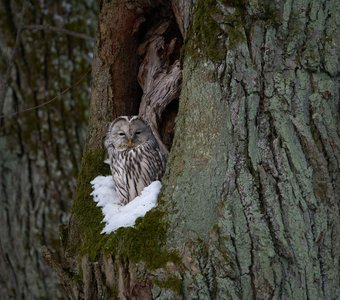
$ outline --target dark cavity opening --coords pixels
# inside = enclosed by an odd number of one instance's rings
[[[157,130],[161,139],[166,147],[170,151],[173,141],[175,126],[175,121],[178,111],[181,82],[180,51],[183,43],[183,39],[170,4],[159,1],[154,1],[150,7],[144,7],[140,25],[136,34],[136,38],[138,42],[137,53],[139,57],[139,69],[137,79],[142,92],[139,102],[139,115],[143,117],[147,122],[152,123]]]

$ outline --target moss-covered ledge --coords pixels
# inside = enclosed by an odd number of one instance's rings
[[[156,208],[147,213],[143,218],[137,219],[135,227],[121,228],[115,232],[110,234],[101,234],[104,224],[102,223],[103,217],[101,210],[96,205],[91,195],[92,189],[90,182],[97,176],[101,175],[105,176],[109,174],[109,167],[104,163],[105,155],[105,151],[101,149],[90,149],[88,147],[84,150],[80,173],[78,179],[78,187],[73,201],[72,212],[72,217],[67,236],[63,233],[63,243],[70,259],[71,257],[70,265],[74,265],[74,262],[80,262],[84,257],[88,258],[90,263],[96,263],[103,257],[112,257],[114,262],[112,266],[112,272],[116,272],[120,267],[120,262],[127,262],[136,264],[140,263],[146,274],[150,274],[155,270],[166,267],[167,263],[172,262],[175,266],[180,266],[180,259],[177,253],[166,249],[167,228],[166,213],[161,204]],[[152,283],[163,288],[173,289],[174,281],[172,277],[166,277],[164,281],[159,281]],[[78,268],[72,271],[77,278],[84,278],[83,274],[84,270]],[[116,285],[107,287],[112,291],[117,290]],[[177,283],[175,290],[180,290]],[[84,281],[79,285],[85,286]],[[144,275],[142,281],[148,276]]]
[[[152,271],[165,266],[167,262],[179,263],[180,259],[176,252],[166,250],[167,225],[165,219],[164,221],[165,212],[158,208],[156,208],[147,213],[143,218],[138,218],[135,227],[131,227],[118,229],[115,233],[109,234],[103,249],[105,253],[117,256],[124,256],[134,263],[143,262],[148,270]]]

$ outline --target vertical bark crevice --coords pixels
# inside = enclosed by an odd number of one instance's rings
[[[47,24],[62,20],[64,25],[73,31],[75,26],[84,33],[91,35],[95,1],[88,1],[88,10],[83,10],[83,4],[72,1],[67,5],[45,1],[24,2],[25,10],[23,16],[21,12],[23,4],[13,0],[0,2],[0,10],[1,35],[0,51],[5,56],[0,56],[0,67],[2,71],[11,70],[4,78],[6,89],[1,101],[0,152],[0,176],[3,181],[0,187],[1,228],[0,233],[1,246],[0,263],[2,270],[9,270],[7,275],[5,271],[0,276],[0,294],[10,299],[45,298],[62,296],[55,274],[42,262],[40,252],[42,245],[58,248],[58,223],[67,221],[69,215],[70,195],[75,186],[75,163],[81,158],[76,144],[69,152],[76,135],[72,130],[67,130],[67,135],[64,129],[76,126],[81,143],[85,130],[85,120],[68,118],[70,114],[70,95],[65,92],[62,97],[54,100],[44,106],[33,108],[51,99],[62,91],[73,86],[74,97],[78,100],[74,108],[78,116],[82,116],[86,107],[88,88],[87,83],[80,81],[76,89],[69,73],[77,80],[88,66],[91,43],[73,38],[73,50],[77,57],[73,60],[68,60],[65,44],[66,37],[63,33],[57,36],[42,28]],[[38,31],[22,30],[22,19],[25,24],[38,24],[42,26]],[[57,101],[62,101],[65,107],[61,108]]]

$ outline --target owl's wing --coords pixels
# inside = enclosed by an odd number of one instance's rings
[[[159,147],[156,141],[151,141],[147,146],[145,150],[146,150],[143,156],[146,161],[148,161],[147,168],[148,169],[149,181],[147,184],[148,186],[152,181],[157,180],[161,180],[165,170],[167,159],[166,161],[166,157]]]
[[[115,153],[116,151],[113,145],[111,144],[110,144],[106,147],[107,149],[108,158],[111,160],[111,157],[113,157],[117,155]]]
[[[109,157],[110,161],[110,167],[112,175],[113,180],[115,185],[115,189],[119,196],[120,196],[122,205],[123,204],[127,204],[129,202],[129,198],[128,185],[126,173],[126,158],[123,153],[118,151],[117,151],[113,146],[108,148]]]
[[[161,179],[164,173],[166,167],[166,163],[167,161],[165,156],[158,146],[155,150],[156,151],[155,156],[155,161],[157,172],[156,179],[159,180]]]

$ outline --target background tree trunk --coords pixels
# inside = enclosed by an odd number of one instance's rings
[[[339,92],[337,86],[338,43],[336,33],[338,5],[335,1],[283,1],[279,2],[255,1],[177,1],[154,1],[152,7],[147,1],[105,2],[101,7],[96,55],[93,66],[94,80],[91,103],[91,130],[83,157],[77,192],[73,205],[73,216],[65,244],[64,259],[58,269],[70,298],[96,299],[114,297],[126,299],[336,299],[340,297],[339,278],[339,180]],[[104,152],[101,145],[106,123],[119,115],[136,113],[139,104],[137,79],[138,65],[137,45],[146,39],[145,34],[153,23],[155,9],[164,18],[177,21],[177,29],[185,40],[182,50],[183,81],[175,132],[158,208],[139,220],[135,228],[121,229],[110,235],[100,235],[102,214],[91,198],[89,181],[98,175],[108,173],[103,164]],[[116,83],[116,70],[127,84]]]
[[[62,296],[56,275],[43,261],[41,250],[43,246],[58,249],[59,245],[59,225],[68,222],[72,195],[75,187],[86,131],[89,90],[89,74],[94,36],[94,31],[97,15],[95,1],[14,1],[2,0],[0,6],[0,147],[0,299],[56,299]],[[53,98],[69,87],[73,88],[47,105],[15,115],[15,112],[41,105]],[[39,26],[34,30],[26,26]],[[83,33],[80,37],[75,33]]]

